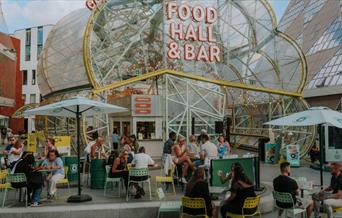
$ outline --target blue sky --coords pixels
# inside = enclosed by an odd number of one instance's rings
[[[42,25],[47,24],[55,24],[57,21],[70,12],[76,9],[85,7],[85,0],[2,0],[2,8],[7,25],[9,33],[13,33],[15,30],[29,27]],[[269,0],[274,9],[277,16],[278,23],[286,8],[289,0]]]

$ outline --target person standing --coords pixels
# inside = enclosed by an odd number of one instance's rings
[[[119,140],[119,135],[117,129],[114,129],[114,130],[112,134],[112,139],[113,149],[114,151],[118,150]]]
[[[165,166],[165,162],[166,162],[168,156],[171,156],[173,144],[174,146],[176,139],[176,133],[174,132],[170,132],[169,135],[169,137],[167,141],[166,140],[163,147],[163,151],[162,158],[163,166]]]
[[[331,181],[329,186],[321,190],[320,192],[313,195],[313,199],[315,203],[315,218],[319,218],[319,210],[321,201],[323,201],[323,207],[327,213],[328,217],[328,218],[332,218],[333,216],[333,209],[342,207],[342,175],[341,171],[342,169],[342,165],[339,163],[331,163],[331,175],[332,173]]]
[[[129,138],[131,142],[131,146],[134,152],[134,153],[138,153],[139,149],[139,144],[135,135],[134,134],[129,137]]]
[[[223,137],[222,135],[218,137],[218,142],[217,146],[219,157],[221,158],[225,156],[230,154],[230,144],[225,140],[224,135]]]
[[[289,193],[292,195],[293,201],[295,205],[289,204],[285,204],[280,202],[276,202],[277,205],[282,208],[292,208],[293,206],[298,207],[305,209],[306,209],[307,213],[307,217],[310,217],[314,207],[313,201],[310,199],[302,198],[298,197],[299,193],[299,188],[297,183],[294,179],[290,178],[291,171],[290,168],[290,163],[288,162],[284,162],[280,164],[280,168],[281,174],[273,180],[273,185],[274,191],[285,193]],[[279,209],[279,215],[280,217],[283,211]]]
[[[47,158],[43,161],[42,166],[43,169],[46,169],[51,170],[51,173],[47,180],[48,182],[48,187],[47,185],[48,193],[48,199],[53,199],[55,194],[57,190],[56,186],[58,180],[63,179],[65,175],[63,162],[59,155],[58,151],[56,150],[50,150],[49,152],[48,150]]]

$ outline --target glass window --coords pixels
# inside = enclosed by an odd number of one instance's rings
[[[36,70],[32,70],[32,83],[30,84],[35,85],[36,85]]]
[[[26,29],[25,46],[25,61],[30,61],[31,56],[30,52],[31,54],[31,29]]]
[[[41,52],[43,48],[43,28],[41,25],[39,28],[38,26],[37,37],[37,59],[38,59]]]
[[[27,70],[23,70],[22,73],[23,71],[23,85],[27,85]]]
[[[36,103],[36,94],[30,94],[30,103]]]
[[[149,121],[147,122],[137,122],[137,135],[138,139],[155,139],[156,135],[155,134],[155,122],[153,121]]]

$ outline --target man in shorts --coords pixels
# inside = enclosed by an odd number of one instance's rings
[[[323,201],[323,205],[324,211],[326,211],[328,215],[328,218],[334,217],[333,216],[333,209],[342,207],[342,174],[341,172],[342,168],[342,164],[340,163],[331,163],[331,173],[332,175],[330,184],[331,185],[326,188],[321,190],[320,192],[313,195],[313,199],[315,203],[315,218],[319,218],[319,211],[321,203],[321,201]]]
[[[307,217],[311,217],[310,216],[313,211],[314,205],[312,200],[311,199],[301,198],[299,196],[300,191],[297,183],[294,179],[290,178],[291,169],[290,168],[290,163],[286,162],[280,164],[280,168],[281,174],[273,180],[273,186],[275,191],[280,192],[290,193],[292,196],[295,207],[306,209],[307,213]],[[276,202],[277,206],[281,208],[292,208],[293,206],[290,202],[290,204],[278,202]],[[281,210],[280,209],[279,216],[281,216],[282,210]]]

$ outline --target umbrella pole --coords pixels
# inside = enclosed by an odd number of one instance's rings
[[[81,191],[81,187],[80,168],[80,119],[81,115],[79,107],[79,105],[77,105],[76,116],[76,126],[77,136],[76,134],[77,140],[77,159],[78,167],[77,171],[78,175],[78,194],[76,195],[70,196],[67,200],[67,202],[80,202],[91,201],[92,199],[92,197],[88,195],[84,194],[82,196]]]
[[[324,153],[324,133],[323,129],[324,131],[322,124],[319,124],[318,127],[319,135],[320,151],[320,184],[322,188],[323,186],[323,169]]]

